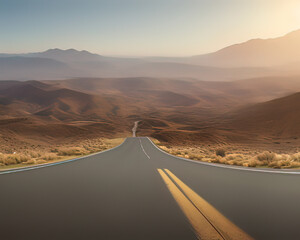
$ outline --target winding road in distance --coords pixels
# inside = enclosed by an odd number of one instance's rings
[[[230,239],[295,240],[300,238],[300,172],[294,171],[253,170],[249,171],[242,168],[229,167],[222,165],[206,164],[181,159],[169,155],[156,148],[148,138],[133,137],[127,138],[123,144],[111,150],[82,158],[71,162],[16,172],[0,172],[0,240],[63,240],[70,239],[91,240],[102,239],[155,240],[178,239],[182,240],[195,239]]]

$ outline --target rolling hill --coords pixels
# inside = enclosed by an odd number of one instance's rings
[[[261,134],[261,135],[281,137],[291,137],[298,138],[300,135],[300,92],[294,94],[280,98],[246,107],[241,109],[234,114],[230,122],[234,128],[248,132],[255,132]]]
[[[289,139],[299,135],[299,97],[300,83],[297,77],[283,78],[264,78],[252,79],[230,82],[214,82],[185,79],[143,78],[81,78],[67,80],[37,81],[0,81],[0,135],[2,140],[8,138],[20,141],[58,141],[58,139],[86,138],[96,136],[111,136],[115,134],[129,134],[134,121],[140,120],[139,134],[156,137],[161,140],[176,143],[182,139],[192,144],[199,142],[208,143],[218,143],[250,141],[254,139],[275,138]]]
[[[230,110],[231,108],[251,103],[257,103],[277,98],[300,91],[300,84],[299,77],[275,77],[253,78],[243,80],[228,82],[221,82],[201,81],[193,79],[149,78],[81,78],[57,81],[44,81],[54,86],[67,88],[79,91],[83,91],[92,94],[111,94],[121,96],[125,96],[129,99],[134,99],[135,104],[146,101],[143,105],[148,106],[155,102],[158,104],[164,104],[154,99],[160,91],[163,94],[169,93],[182,95],[182,98],[188,97],[195,100],[193,106],[218,109],[219,112],[222,109]]]
[[[43,117],[44,120],[71,121],[82,119],[88,120],[95,119],[100,119],[104,117],[108,118],[111,113],[114,106],[104,97],[92,95],[64,88],[55,88],[50,85],[36,81],[19,82],[15,81],[13,82],[5,81],[0,83],[0,93],[2,109],[1,116],[7,118],[8,116],[15,117],[19,116],[26,117],[32,117],[34,118],[38,116]]]

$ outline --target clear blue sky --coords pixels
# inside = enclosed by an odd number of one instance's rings
[[[210,52],[234,43],[245,41],[252,38],[263,38],[276,37],[300,28],[300,0],[294,0],[104,0],[0,0],[0,27],[1,33],[0,52],[22,52],[43,51],[50,48],[60,48],[65,49],[70,48],[83,49],[105,55],[144,56],[179,56],[192,55]]]

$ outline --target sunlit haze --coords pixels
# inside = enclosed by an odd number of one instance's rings
[[[88,0],[29,0],[25,1],[13,0],[0,0],[0,17],[1,39],[0,52],[15,53],[41,51],[51,48],[75,48],[81,50],[86,50],[105,55],[132,56],[184,56],[200,54],[214,51],[231,44],[246,41],[253,38],[268,38],[277,37],[300,28],[300,2],[296,0],[212,0]]]

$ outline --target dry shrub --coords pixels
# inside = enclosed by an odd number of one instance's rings
[[[12,154],[1,154],[0,157],[0,162],[4,165],[11,165],[16,164],[18,163],[16,159],[9,156]]]
[[[37,160],[36,163],[39,164],[47,163],[47,161],[40,159],[41,160]]]
[[[221,148],[217,148],[219,149],[216,149],[216,155],[218,156],[225,157],[226,156],[226,152],[225,149]]]
[[[199,154],[191,153],[190,155],[189,153],[189,158],[195,160],[202,160],[203,158],[204,157]]]
[[[5,154],[0,153],[0,163],[3,163],[4,155]]]
[[[35,151],[29,151],[28,153],[31,157],[32,158],[37,158],[41,156],[41,154],[39,152]]]
[[[256,158],[258,158],[256,159],[260,161],[264,161],[271,162],[277,160],[277,157],[276,159],[277,155],[275,153],[266,151],[265,152],[258,154]]]
[[[224,163],[227,161],[220,156],[211,155],[206,158],[209,159],[208,162],[219,163]]]
[[[24,163],[27,164],[35,164],[36,162],[36,160],[35,159],[31,159],[26,162]]]
[[[82,155],[86,153],[85,149],[81,147],[63,147],[58,149],[58,155],[63,156],[71,156]]]
[[[296,153],[290,156],[291,161],[294,162],[300,162],[300,152],[299,152],[297,153]]]
[[[0,154],[0,162],[5,165],[10,165],[17,164],[21,163],[26,162],[32,158],[28,155],[22,154]]]
[[[260,166],[261,163],[257,160],[255,159],[251,159],[249,162],[248,160],[247,167],[255,167]]]
[[[56,153],[47,153],[41,158],[44,160],[50,161],[53,160],[57,159],[58,157]]]
[[[31,156],[23,154],[17,154],[20,156],[18,156],[20,163],[23,162],[25,162],[31,159]],[[15,153],[14,155],[16,155]]]
[[[244,160],[244,156],[240,154],[230,154],[226,156],[226,160],[231,161],[231,160],[240,161]]]
[[[175,151],[175,155],[181,155],[181,151],[177,150]]]
[[[229,160],[231,161],[227,161],[229,165],[243,166],[244,162],[245,161],[239,160]]]
[[[273,161],[269,163],[268,166],[268,167],[277,168],[281,168],[281,165],[279,161]]]
[[[291,163],[290,160],[280,160],[282,161],[278,161],[279,167],[289,167]]]
[[[122,138],[109,139],[103,138],[97,138],[91,139],[81,141],[74,145],[67,145],[59,147],[54,145],[52,149],[43,148],[40,144],[38,150],[32,145],[30,150],[26,147],[20,150],[20,152],[16,154],[4,154],[0,153],[0,166],[19,164],[23,163],[26,164],[38,164],[45,163],[52,160],[59,159],[64,159],[60,156],[74,156],[87,154],[108,149],[118,145],[122,143],[124,139]],[[8,150],[12,151],[13,147]]]
[[[290,165],[291,168],[300,168],[300,162],[291,162]]]
[[[248,150],[246,154],[242,153],[228,154],[228,156],[223,148],[217,148],[217,149],[210,147],[196,147],[176,146],[172,146],[168,147],[161,145],[160,148],[164,150],[173,155],[188,158],[194,160],[200,160],[206,162],[219,163],[231,165],[250,167],[260,167],[283,168],[300,168],[300,152],[292,155],[284,154],[277,154],[273,152],[266,151],[261,153],[254,152],[250,154]],[[236,151],[240,150],[239,147],[231,150]]]
[[[167,149],[168,151],[167,147],[163,146],[160,146],[161,149],[166,151]]]

